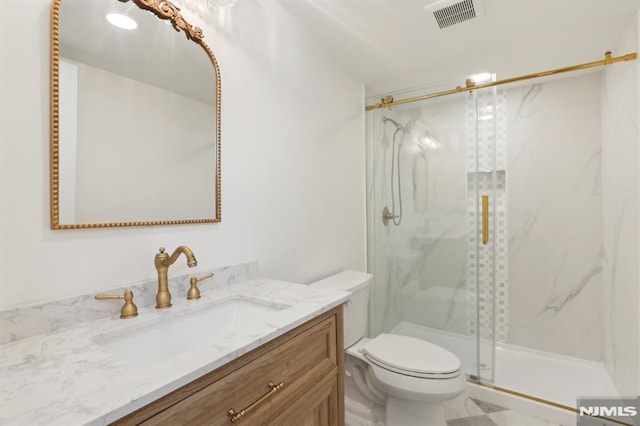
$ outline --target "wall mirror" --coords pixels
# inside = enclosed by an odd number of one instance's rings
[[[202,31],[188,23],[175,5],[165,0],[54,0],[52,10],[51,101],[51,228],[58,229],[220,222],[220,83],[219,70],[215,57],[203,39]]]

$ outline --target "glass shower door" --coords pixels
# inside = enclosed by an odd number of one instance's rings
[[[493,149],[495,138],[486,132],[493,127],[493,118],[486,112],[489,105],[493,113],[494,95],[479,97],[475,92],[456,95],[367,112],[367,166],[368,260],[369,270],[374,276],[370,334],[374,336],[386,331],[420,338],[448,349],[462,359],[464,372],[490,382],[493,377],[494,307],[493,303],[494,249],[493,227],[484,228],[490,238],[484,245],[482,239],[482,195],[487,195],[489,203],[486,216],[489,224],[497,219],[493,214],[495,167],[489,160],[494,158]],[[422,94],[413,92],[393,95],[403,98]]]
[[[475,282],[475,291],[470,294],[475,306],[475,320],[470,322],[472,329],[470,333],[476,340],[476,358],[471,379],[493,384],[495,376],[496,341],[499,338],[506,339],[508,321],[506,276],[507,270],[506,246],[508,242],[506,234],[506,180],[504,163],[505,159],[505,124],[504,101],[499,98],[495,87],[472,92],[467,102],[468,123],[475,123],[475,130],[468,132],[469,137],[475,141],[475,152],[469,152],[467,176],[467,188],[469,189],[468,206],[469,217],[476,225],[469,224],[470,229],[476,228],[470,235],[468,273],[469,282]]]

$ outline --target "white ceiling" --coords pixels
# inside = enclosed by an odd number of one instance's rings
[[[441,30],[434,24],[433,14],[424,8],[438,0],[269,0],[273,7],[287,16],[303,32],[323,48],[329,56],[366,84],[368,94],[376,94],[465,76],[482,71],[496,72],[502,78],[602,59],[605,52],[614,48],[616,41],[640,10],[640,0],[474,0],[482,16],[475,19]],[[630,52],[613,52],[615,57]]]
[[[184,32],[175,30],[168,20],[161,20],[152,12],[139,8],[135,3],[112,0],[62,0],[60,11],[60,54],[62,58],[82,63],[108,71],[213,105],[215,101],[215,69],[206,51],[197,43],[187,38]],[[113,12],[132,17],[139,26],[134,30],[124,30],[111,25],[106,19],[106,15]]]

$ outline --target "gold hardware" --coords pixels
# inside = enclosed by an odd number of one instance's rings
[[[369,105],[365,107],[365,111],[370,111],[376,109],[398,105],[459,93],[465,91],[471,91],[477,89],[487,88],[520,81],[574,71],[621,62],[634,60],[638,59],[636,51],[619,57],[611,58],[611,52],[606,52],[604,60],[597,61],[561,68],[530,74],[482,84],[475,86],[465,88],[458,86],[454,89],[424,95],[400,100],[382,104],[378,103],[373,105]]]
[[[526,394],[484,382],[476,375],[468,375],[467,381],[476,385],[489,388],[496,391],[509,394],[529,400],[566,410],[578,413],[578,409],[551,401]],[[614,423],[628,426],[632,426],[634,425],[605,417],[597,416],[592,416],[598,418],[607,420]]]
[[[155,257],[155,265],[158,275],[158,291],[156,297],[156,308],[167,308],[171,306],[171,295],[168,288],[168,268],[176,261],[180,254],[184,253],[187,258],[187,267],[193,267],[197,265],[197,261],[190,248],[186,246],[179,246],[173,253],[171,256],[165,253],[165,247],[160,247],[159,252]]]
[[[270,397],[278,391],[284,386],[284,382],[280,382],[277,386],[273,382],[269,382],[268,387],[269,391],[259,398],[244,409],[238,412],[231,408],[229,409],[227,414],[230,419],[232,423],[236,423],[240,418],[247,414],[254,409],[260,404]]]
[[[374,109],[381,108],[387,106],[385,105],[391,104],[395,101],[394,100],[393,96],[389,95],[388,95],[383,98],[381,98],[380,102],[375,104],[375,108],[371,108]]]
[[[216,58],[211,49],[203,39],[202,29],[189,24],[180,13],[180,9],[167,0],[130,0],[139,7],[155,14],[158,18],[169,21],[176,31],[183,30],[187,38],[199,45],[204,49],[214,67],[215,73],[216,139],[216,172],[215,176],[216,200],[216,217],[211,219],[191,219],[148,221],[99,223],[60,224],[60,166],[59,159],[60,153],[59,136],[59,104],[60,92],[59,88],[60,28],[60,9],[63,0],[53,0],[51,15],[51,36],[50,119],[50,212],[51,230],[65,229],[102,228],[140,226],[190,224],[212,223],[221,222],[221,105],[221,83],[219,66]],[[129,0],[119,0],[125,4]]]
[[[165,0],[161,1],[155,0],[132,0],[139,8],[151,11],[159,18],[165,20],[170,20],[173,27],[178,32],[181,28],[185,33],[188,39],[190,39],[196,42],[201,42],[203,38],[203,34],[202,29],[198,27],[194,27],[183,18],[180,13],[180,8],[177,7],[170,2]],[[119,0],[125,3],[130,0]]]
[[[187,293],[187,299],[190,300],[194,299],[198,299],[202,296],[200,296],[200,291],[197,286],[198,282],[199,282],[214,276],[214,273],[210,273],[203,276],[197,278],[193,276],[190,280],[190,286],[191,286]]]
[[[482,195],[482,242],[485,246],[489,241],[489,217],[488,213],[489,207],[489,200],[488,195]]]
[[[121,313],[120,318],[124,319],[136,317],[138,314],[137,310],[137,306],[133,302],[133,292],[129,290],[126,290],[123,296],[113,295],[99,294],[95,296],[95,300],[125,300],[125,302],[121,309]]]
[[[607,51],[605,54],[605,58],[604,65],[609,65],[613,63],[612,57],[612,53],[611,51]]]
[[[466,88],[471,88],[475,87],[476,83],[475,82],[472,78],[468,78],[467,80],[466,78],[465,84]]]

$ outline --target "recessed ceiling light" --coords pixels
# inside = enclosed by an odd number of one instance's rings
[[[131,18],[127,16],[116,13],[110,13],[106,15],[107,21],[113,25],[123,29],[131,30],[137,28],[137,23]]]

